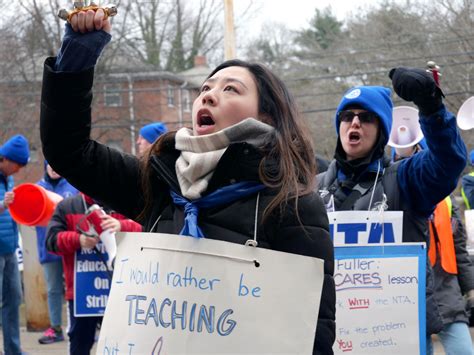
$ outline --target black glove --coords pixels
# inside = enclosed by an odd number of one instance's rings
[[[413,101],[423,115],[431,115],[440,109],[442,105],[442,97],[444,96],[440,88],[436,84],[433,78],[432,74],[423,69],[403,67],[394,68],[389,72],[389,76],[392,81],[393,87],[398,96],[407,101]]]

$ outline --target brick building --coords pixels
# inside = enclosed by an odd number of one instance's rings
[[[200,84],[210,71],[204,57],[198,56],[195,61],[195,67],[187,71],[177,74],[160,71],[122,70],[96,77],[94,87],[92,138],[125,152],[135,154],[135,144],[139,129],[146,124],[158,121],[165,122],[171,131],[184,126],[191,126],[191,114],[192,104],[199,91]],[[0,83],[0,121],[2,125],[2,131],[0,144],[14,134],[21,133],[29,139],[32,152],[31,162],[15,178],[17,184],[24,182],[36,182],[43,174],[43,159],[39,134],[39,121],[41,81],[27,82],[20,80]]]

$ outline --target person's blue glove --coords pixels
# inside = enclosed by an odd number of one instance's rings
[[[412,101],[418,108],[421,114],[428,116],[438,111],[443,106],[442,97],[444,96],[441,90],[436,84],[433,78],[432,74],[423,69],[404,67],[397,68],[393,68],[389,73],[389,76],[392,81],[393,87],[398,96],[407,101]]]
[[[111,35],[105,31],[101,30],[84,33],[74,31],[68,22],[65,26],[65,32],[62,45],[56,59],[55,68],[56,71],[67,72],[79,72],[90,68],[96,65],[98,59],[104,48],[111,39]]]

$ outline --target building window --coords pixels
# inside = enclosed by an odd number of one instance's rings
[[[104,87],[104,98],[105,106],[113,107],[122,106],[122,103],[121,88],[120,84],[105,84]]]
[[[188,90],[183,90],[183,107],[185,112],[190,112],[191,110],[191,102],[190,91]]]
[[[175,101],[174,94],[175,91],[173,87],[174,86],[168,85],[167,92],[167,102],[168,106],[173,107],[175,105]]]

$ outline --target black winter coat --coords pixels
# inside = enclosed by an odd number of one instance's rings
[[[53,168],[78,189],[130,218],[135,219],[144,207],[143,191],[141,185],[142,176],[138,159],[90,140],[93,69],[78,73],[56,73],[51,69],[55,58],[48,58],[45,64],[43,83],[41,113],[41,136],[44,155]],[[254,237],[255,213],[258,209],[257,239],[260,247],[323,259],[325,275],[313,354],[333,354],[332,348],[335,338],[335,287],[333,278],[334,264],[333,244],[330,238],[327,214],[320,198],[314,193],[300,197],[298,204],[298,217],[291,205],[282,216],[275,212],[263,221],[262,214],[274,194],[269,188],[260,192],[258,207],[256,194],[226,205],[199,211],[198,223],[207,238],[242,244]],[[183,209],[172,204],[169,192],[170,188],[180,191],[174,167],[179,154],[174,147],[174,139],[167,140],[161,155],[150,158],[154,173],[150,176],[153,192],[153,208],[144,221],[144,231],[149,231],[159,217],[159,221],[153,231],[178,234],[184,223]],[[262,156],[256,148],[246,143],[231,144],[219,161],[205,194],[232,183],[243,181],[259,181],[258,169]]]
[[[466,302],[463,295],[474,289],[474,269],[470,259],[466,246],[467,236],[460,214],[459,207],[451,194],[452,208],[452,216],[451,221],[457,267],[458,271],[457,275],[448,273],[442,268],[439,256],[440,252],[437,250],[437,259],[433,268],[434,272],[435,293],[435,297],[438,303],[444,325],[447,325],[456,322],[463,322],[469,324],[469,316],[467,309]],[[438,246],[431,246],[430,248]]]

